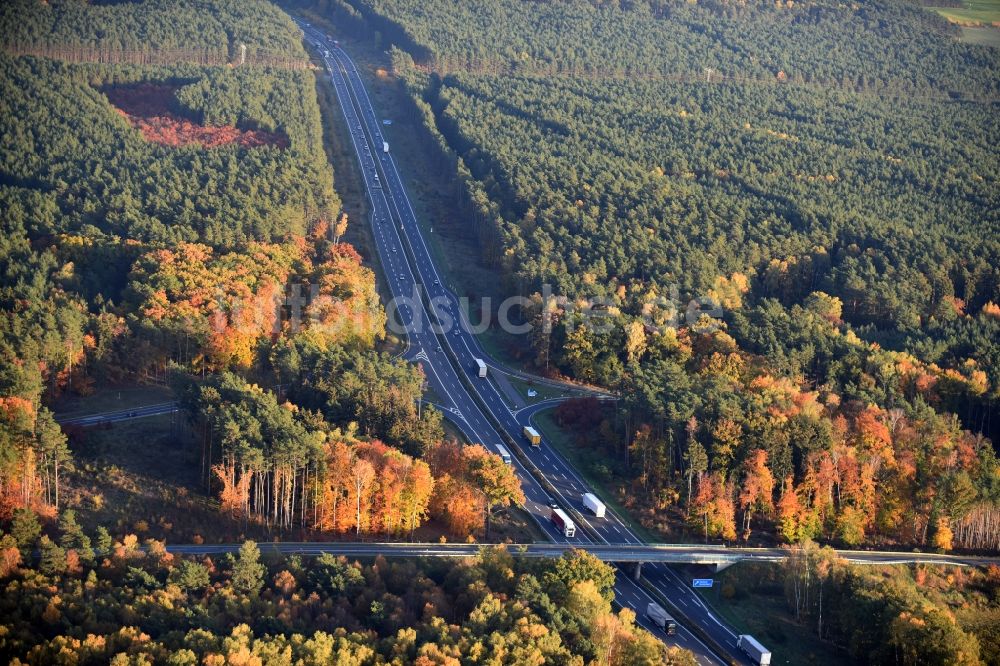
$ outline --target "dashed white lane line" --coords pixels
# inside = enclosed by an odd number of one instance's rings
[[[716,623],[720,625],[720,626],[724,626],[722,624],[718,622],[718,620],[713,617],[712,619],[716,621]],[[617,525],[613,525],[614,529],[620,533],[620,532],[617,527]],[[561,474],[562,478],[566,481],[566,476],[565,474]],[[545,459],[548,460],[548,456],[545,456]],[[374,120],[374,116],[372,116],[373,121]],[[567,542],[568,544],[568,540],[564,540]]]

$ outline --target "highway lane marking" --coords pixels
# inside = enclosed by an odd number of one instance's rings
[[[355,96],[357,96],[358,83],[357,78],[358,78],[356,66],[354,69],[355,74],[354,74],[353,78],[348,70],[348,78],[351,84],[351,86],[355,91]],[[389,163],[392,165],[394,174],[399,182],[401,182],[401,178],[399,177],[398,170],[390,155]],[[369,108],[372,108],[371,103],[366,90],[363,85],[360,86],[361,90],[369,104]],[[425,252],[427,252],[426,244],[422,235],[418,234],[418,237]],[[340,98],[342,109],[346,115],[350,118],[352,114],[349,114],[346,110],[346,106],[342,98]],[[463,335],[462,341],[468,351],[471,353],[469,349],[467,340],[465,340]],[[412,216],[412,206],[407,197],[406,202],[410,210]],[[338,78],[342,78],[343,74],[338,67],[337,76]],[[437,376],[437,371],[431,363],[432,370]],[[566,481],[566,476],[564,472],[561,476]],[[572,474],[576,476],[575,472],[570,468],[569,468]],[[436,266],[433,270],[435,275],[437,275]],[[373,113],[369,112],[369,116],[374,117]],[[351,110],[353,113],[353,102],[351,105]],[[342,87],[338,84],[338,91]],[[358,98],[358,103],[360,107],[360,98]],[[355,149],[357,152],[357,146],[355,141]],[[538,483],[533,481],[533,485],[536,485]],[[347,58],[349,64],[351,59]],[[372,197],[371,192],[369,192],[369,196]],[[355,119],[357,114],[353,114]],[[450,395],[447,397],[454,399]],[[566,544],[570,541],[565,540]],[[368,184],[366,178],[366,185]],[[384,191],[383,193],[383,200],[384,198]],[[351,68],[345,68],[349,70]],[[494,413],[494,419],[496,416]],[[466,420],[467,424],[468,422],[467,418]],[[345,53],[345,58],[347,57]],[[407,237],[408,241],[410,239]],[[561,495],[563,494],[559,493]]]
[[[357,114],[353,113],[353,103],[349,101],[345,101],[338,91],[338,98],[343,112],[349,123],[357,121]],[[448,392],[445,384],[441,379],[434,364],[428,359],[428,364],[441,386],[445,388],[445,392],[448,398],[453,404],[457,404],[454,398]],[[484,441],[474,427],[467,418],[461,417],[472,431],[473,440]],[[368,179],[366,176],[365,185],[368,190],[367,194],[377,205],[377,201],[371,190],[376,188],[370,188]],[[355,148],[355,152],[358,157],[359,161],[363,161],[363,159],[358,151],[358,143],[352,132],[352,142]],[[388,202],[383,191],[380,190],[383,205],[388,210]],[[391,258],[387,258],[391,269],[394,265]],[[342,77],[343,75],[338,68],[337,76]],[[413,280],[413,275],[411,274],[411,283]],[[389,279],[390,284],[395,281]],[[347,112],[349,107],[352,112]],[[365,139],[366,144],[367,146],[367,140]],[[398,233],[396,237],[398,240]]]

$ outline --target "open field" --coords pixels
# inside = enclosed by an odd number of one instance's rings
[[[245,148],[271,146],[283,149],[288,147],[289,139],[286,135],[255,129],[241,129],[234,126],[210,126],[197,123],[174,112],[175,94],[180,86],[143,83],[138,85],[105,87],[103,91],[118,112],[128,119],[131,125],[140,130],[147,141],[171,147],[178,147],[194,144],[209,148],[235,143]]]
[[[964,0],[961,7],[928,7],[949,21],[961,26],[961,42],[1000,48],[1000,0]]]
[[[88,530],[102,524],[113,532],[134,532],[141,538],[151,537],[177,543],[211,535],[213,540],[250,534],[218,513],[218,503],[206,495],[198,477],[198,449],[190,440],[177,414],[119,423],[108,427],[83,429],[71,433],[70,444],[77,462],[76,469],[70,476],[67,506],[76,509],[81,522]]]
[[[1000,48],[1000,28],[990,27],[966,27],[962,26],[962,41],[966,43],[988,46],[996,48]]]
[[[961,7],[930,7],[936,12],[952,22],[961,23],[976,23],[988,25],[1000,21],[1000,0],[964,0]]]

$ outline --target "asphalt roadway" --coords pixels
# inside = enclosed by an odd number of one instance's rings
[[[262,552],[311,555],[330,554],[361,558],[377,557],[476,557],[484,547],[504,547],[513,555],[519,557],[551,558],[560,556],[572,549],[586,550],[603,561],[612,563],[661,562],[680,564],[715,564],[730,565],[745,561],[777,562],[787,558],[790,550],[781,548],[734,548],[678,544],[652,544],[639,546],[554,544],[550,543],[513,544],[420,543],[380,542],[265,542],[257,544]],[[846,561],[864,565],[922,564],[983,567],[1000,564],[1000,557],[986,557],[924,553],[905,553],[889,551],[836,550],[837,555]],[[206,555],[239,551],[241,543],[223,544],[191,544],[166,546],[169,552],[187,555]]]
[[[484,352],[470,329],[466,315],[459,310],[459,299],[447,288],[431,257],[391,151],[383,150],[384,133],[355,64],[345,52],[323,33],[299,21],[309,43],[318,50],[330,75],[354,146],[372,207],[371,225],[386,282],[398,306],[389,308],[389,316],[407,328],[408,350],[405,357],[420,363],[444,413],[469,439],[494,450],[500,445],[521,450],[513,459],[526,499],[524,506],[544,533],[556,543],[583,545],[594,543],[643,544],[610,509],[604,519],[585,518],[579,513],[580,497],[590,489],[560,454],[544,441],[539,448],[530,447],[521,434],[542,405],[514,411],[490,378],[478,378],[477,357],[495,369],[502,367]],[[726,660],[682,625],[674,636],[667,636],[645,618],[645,606],[654,599],[646,589],[626,575],[619,575],[615,588],[617,602],[636,611],[637,621],[665,641],[692,651],[701,664],[743,662],[735,644],[736,634],[708,609],[677,573],[662,565],[646,565],[643,575],[660,593],[688,608],[689,616],[725,646]],[[577,522],[586,525],[572,537],[565,537],[550,521],[552,502],[570,510]]]
[[[616,602],[636,611],[637,621],[665,642],[691,650],[701,664],[750,663],[736,646],[736,633],[708,607],[669,563],[727,564],[748,559],[775,561],[785,556],[781,549],[735,549],[681,546],[647,546],[612,509],[599,520],[582,507],[581,495],[592,490],[561,455],[546,440],[536,449],[521,434],[537,413],[559,401],[547,401],[516,410],[490,376],[480,379],[476,359],[482,359],[491,370],[521,376],[520,372],[507,369],[489,356],[479,343],[455,294],[448,289],[433,261],[380,122],[354,62],[331,38],[297,18],[309,44],[318,50],[331,78],[361,171],[372,210],[370,222],[384,278],[393,300],[388,312],[397,329],[404,328],[407,346],[404,358],[420,364],[444,414],[470,440],[496,450],[499,444],[515,451],[513,461],[526,498],[524,507],[553,543],[509,547],[526,556],[556,556],[570,547],[585,548],[609,563],[645,562],[641,573],[650,589],[633,581],[629,569],[620,569],[615,584]],[[329,552],[354,557],[382,555],[467,557],[477,554],[480,545],[452,544],[290,543],[259,544],[263,552],[316,554]],[[683,626],[671,637],[645,619],[645,605],[663,595],[727,654],[719,654]],[[96,425],[177,411],[176,402],[66,419],[63,424]],[[976,565],[982,561],[921,554],[852,552],[843,554],[852,561],[889,563],[918,561]],[[553,503],[568,511],[578,526],[575,536],[567,537],[549,520]],[[169,546],[171,553],[202,554],[235,551],[240,544]]]

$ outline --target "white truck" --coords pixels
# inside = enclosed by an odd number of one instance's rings
[[[567,538],[571,538],[575,536],[575,524],[569,516],[561,509],[557,508],[553,508],[550,517],[551,522],[560,529],[561,533]]]
[[[737,646],[756,664],[760,666],[769,666],[771,662],[771,652],[750,635],[739,635],[737,641]]]
[[[588,492],[582,495],[582,502],[584,506],[594,514],[596,518],[601,518],[605,517],[606,511],[606,505],[598,499],[594,494]]]
[[[387,141],[383,141],[383,152],[385,153],[389,153],[389,144]]]
[[[647,607],[646,616],[651,622],[665,631],[669,635],[674,635],[676,632],[676,621],[658,604],[654,602],[650,602]]]
[[[488,368],[484,361],[480,358],[476,358],[475,361],[477,366],[479,378],[485,378],[488,372]]]
[[[496,447],[498,453],[502,459],[505,464],[510,465],[512,464],[511,456],[507,448],[503,445],[497,444]]]

